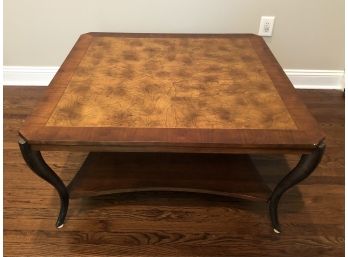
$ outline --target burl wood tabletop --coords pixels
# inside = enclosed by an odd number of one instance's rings
[[[34,149],[43,150],[128,151],[199,152],[262,152],[267,151],[310,152],[323,137],[318,124],[298,97],[294,88],[268,47],[261,37],[249,34],[202,35],[192,34],[134,34],[112,33],[87,33],[80,37],[49,86],[46,96],[23,126],[19,133]]]
[[[253,48],[248,38],[133,38],[105,36],[93,40],[71,79],[64,93],[46,124],[50,126],[97,127],[177,128],[266,129],[298,129],[292,119],[264,67]]]

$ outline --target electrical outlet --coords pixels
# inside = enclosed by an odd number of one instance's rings
[[[275,17],[273,16],[262,16],[261,18],[259,30],[259,35],[262,36],[272,36],[274,24]]]

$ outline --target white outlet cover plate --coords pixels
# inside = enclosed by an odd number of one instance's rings
[[[272,36],[274,24],[275,18],[274,16],[262,16],[261,19],[260,24],[259,31],[258,35],[263,36]],[[268,30],[264,29],[267,27],[268,27]]]

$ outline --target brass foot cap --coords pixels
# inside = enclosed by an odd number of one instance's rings
[[[274,228],[273,231],[278,234],[280,233],[280,231]]]

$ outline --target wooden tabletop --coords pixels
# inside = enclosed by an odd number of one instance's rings
[[[249,34],[226,35],[157,34],[88,33],[81,36],[50,84],[45,99],[37,108],[18,133],[37,150],[135,151],[194,152],[308,152],[322,139],[323,135],[314,119],[299,99],[291,83],[261,37]]]

